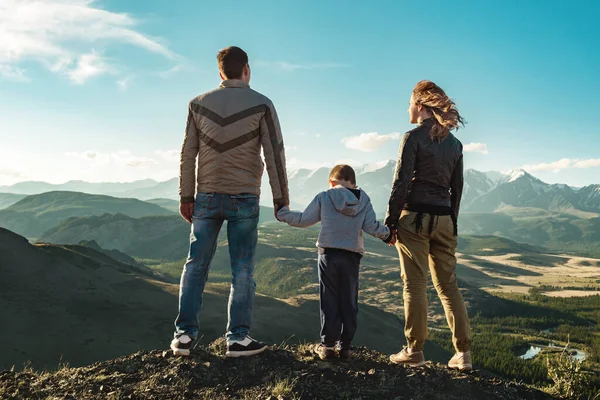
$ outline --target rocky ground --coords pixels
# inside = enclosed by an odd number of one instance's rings
[[[0,372],[0,399],[227,399],[404,399],[552,399],[547,394],[523,385],[498,379],[483,372],[461,373],[449,370],[442,365],[430,364],[423,368],[409,369],[391,364],[386,355],[360,347],[350,361],[335,360],[324,362],[315,357],[309,345],[275,347],[258,356],[242,359],[225,359],[223,341],[219,340],[207,348],[197,348],[189,358],[178,358],[166,351],[143,352],[81,368],[64,367],[57,371],[37,373],[31,370]]]

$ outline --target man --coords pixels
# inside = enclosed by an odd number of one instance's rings
[[[274,201],[275,216],[280,208],[289,204],[289,199],[283,140],[275,108],[269,99],[249,87],[251,73],[247,54],[239,47],[229,47],[218,52],[217,58],[222,82],[217,89],[196,97],[189,104],[186,131],[181,153],[179,188],[180,196],[180,213],[192,226],[190,251],[180,280],[179,314],[175,322],[176,329],[171,348],[175,355],[188,356],[199,331],[198,316],[202,302],[202,295],[216,248],[217,238],[223,222],[227,220],[227,231],[232,273],[232,282],[228,304],[227,345],[226,357],[249,356],[263,352],[268,346],[249,337],[256,286],[253,276],[258,233],[260,183],[264,167],[260,154],[263,149]]]

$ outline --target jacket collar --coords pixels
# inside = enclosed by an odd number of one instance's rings
[[[234,79],[229,79],[227,80],[223,80],[219,87],[222,88],[249,88],[250,86],[243,81],[242,80]]]
[[[435,119],[433,116],[423,120],[422,121],[419,125],[423,125],[425,126],[432,125],[435,120]]]

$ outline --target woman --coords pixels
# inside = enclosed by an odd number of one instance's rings
[[[396,245],[400,256],[401,274],[404,285],[405,333],[407,344],[402,351],[389,357],[393,363],[417,367],[425,364],[423,346],[427,336],[427,270],[431,271],[432,279],[443,305],[448,323],[452,332],[456,353],[447,366],[461,370],[472,370],[470,351],[470,327],[465,305],[457,284],[456,273],[457,220],[463,185],[463,166],[462,143],[450,132],[465,124],[454,103],[439,86],[429,81],[421,81],[414,87],[409,108],[410,122],[420,126],[404,134],[400,148],[385,224],[397,231],[398,241]]]

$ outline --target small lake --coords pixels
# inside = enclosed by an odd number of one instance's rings
[[[542,348],[540,347],[535,346],[531,346],[526,352],[526,353],[520,356],[519,358],[526,360],[532,359],[533,358],[541,352]]]
[[[531,345],[529,349],[522,355],[518,357],[525,360],[532,359],[540,353],[544,348],[557,349],[563,349],[563,347],[557,346],[553,344],[549,344],[548,346],[541,346]],[[572,352],[576,353],[570,356],[577,361],[582,361],[586,358],[587,354],[583,351],[578,349],[571,348],[567,348],[567,351]]]

